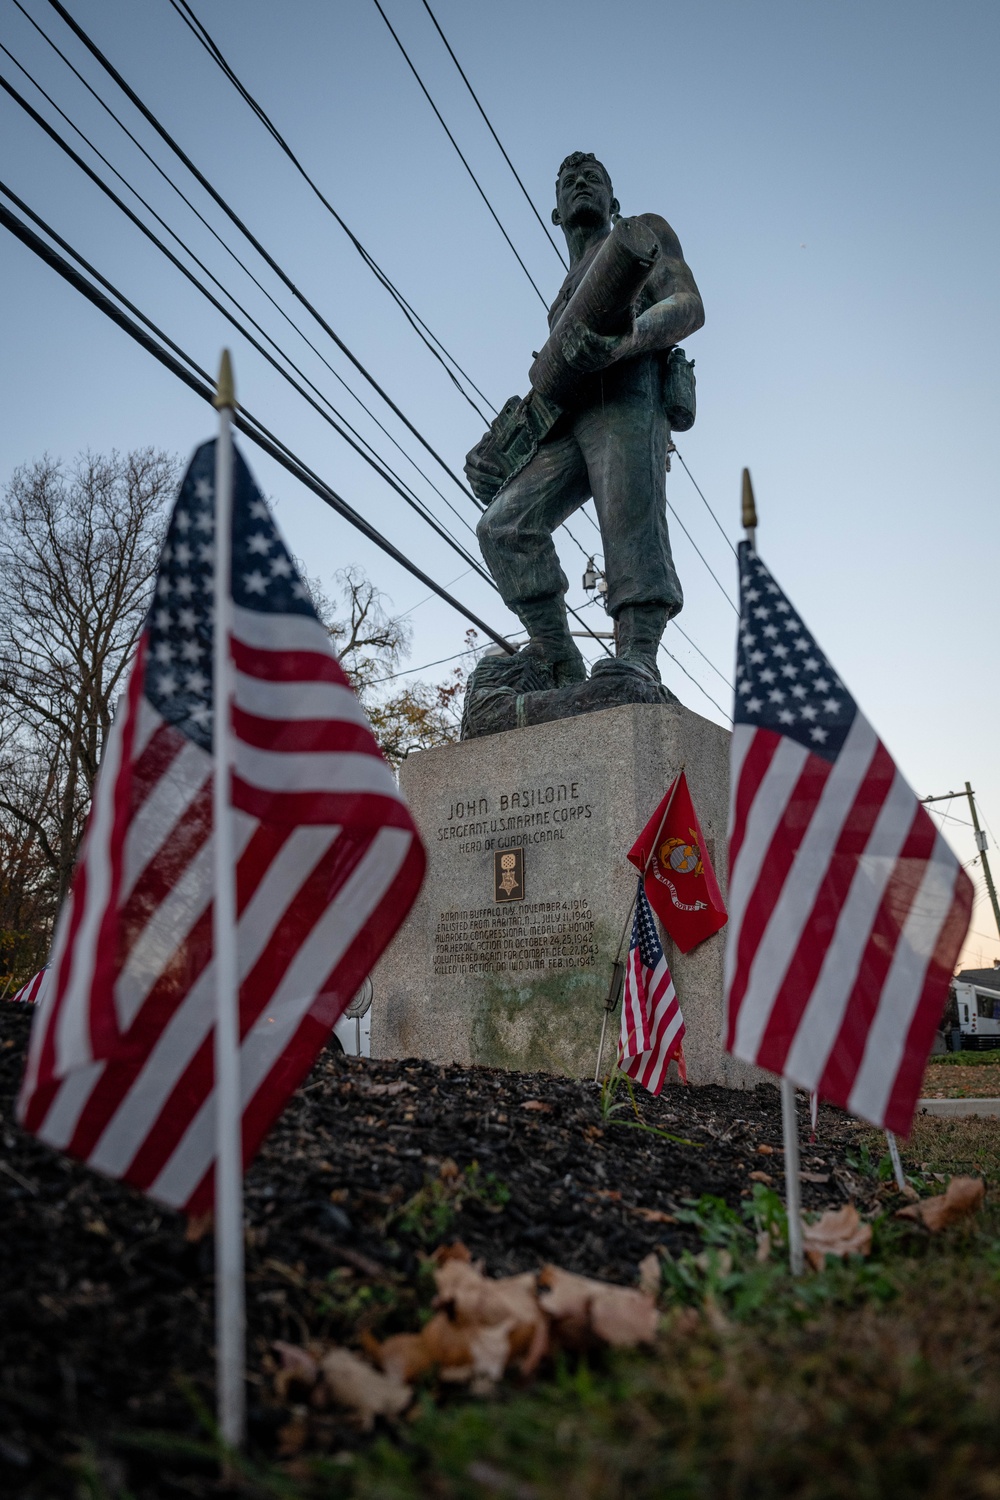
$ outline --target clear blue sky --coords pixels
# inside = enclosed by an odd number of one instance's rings
[[[758,546],[921,795],[974,784],[986,816],[1000,832],[999,724],[996,663],[998,307],[998,8],[995,3],[867,0],[705,0],[695,7],[652,0],[507,0],[501,4],[432,0],[435,12],[537,203],[548,216],[557,164],[571,149],[595,150],[611,171],[624,212],[659,211],[677,230],[706,302],[707,324],[687,345],[698,366],[699,421],[677,445],[734,540],[741,466],[752,468],[761,516]],[[192,0],[200,17],[357,235],[495,404],[526,389],[526,369],[545,332],[543,309],[481,202],[371,1]],[[164,0],[65,0],[69,8],[301,287],[456,469],[482,429],[337,228]],[[184,455],[212,429],[210,411],[9,236],[0,236],[2,319],[0,481],[35,456],[153,444]],[[242,400],[428,572],[447,583],[465,568],[186,284],[5,97],[0,98],[1,177],[209,369],[230,343]],[[0,38],[199,255],[368,434],[376,431],[321,364],[126,140],[8,0],[0,0]],[[465,624],[248,444],[245,448],[296,551],[321,578],[348,562],[362,565],[413,622],[412,666],[461,650]],[[557,291],[562,270],[482,125],[419,0],[383,3],[547,299]],[[354,388],[355,375],[81,48],[45,0],[22,1]],[[687,601],[680,623],[726,677],[731,677],[735,616],[686,539],[671,525]],[[733,555],[676,463],[669,498],[732,595]],[[466,575],[454,591],[501,629],[515,625],[485,585]],[[667,644],[723,708],[729,688],[670,630]],[[974,913],[970,960],[1000,956],[987,901]],[[721,718],[700,689],[668,662],[667,681],[690,708]],[[561,550],[577,604],[584,559],[566,537]],[[963,860],[975,856],[967,827],[946,825]],[[6,57],[0,69],[52,117]],[[457,526],[427,485],[399,460],[427,500]],[[571,527],[589,551],[599,538],[581,517]],[[392,418],[393,435],[432,472]]]

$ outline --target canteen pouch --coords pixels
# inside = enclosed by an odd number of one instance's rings
[[[664,410],[672,431],[685,432],[694,425],[696,413],[696,385],[693,360],[688,360],[683,349],[676,345],[670,351],[667,359],[663,390]]]

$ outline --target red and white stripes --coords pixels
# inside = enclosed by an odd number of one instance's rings
[[[737,723],[733,737],[730,836],[730,917],[726,980],[728,999],[727,1047],[736,1055],[778,1074],[889,1130],[908,1131],[934,1029],[972,907],[970,882],[863,715],[858,711],[836,760],[828,761],[775,730]]]
[[[48,1004],[36,1027],[19,1108],[25,1128],[109,1175],[125,1179],[165,1203],[197,1213],[212,1203],[213,1129],[212,756],[159,716],[143,693],[144,660],[141,648],[123,712],[112,731],[73,888],[61,915],[52,957]],[[407,911],[422,879],[424,853],[408,812],[319,621],[303,615],[264,616],[236,607],[233,649],[237,670],[233,721],[238,955],[244,1160],[248,1160]]]

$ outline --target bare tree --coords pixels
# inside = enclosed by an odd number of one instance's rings
[[[386,598],[359,568],[342,569],[335,575],[338,597],[335,605],[310,583],[317,607],[333,638],[343,666],[365,710],[381,749],[394,767],[412,750],[429,748],[456,740],[461,719],[455,703],[464,684],[461,673],[451,682],[434,687],[418,680],[402,684],[395,674],[410,645],[411,631],[404,618],[390,615]]]
[[[55,908],[67,888],[103,745],[148,605],[164,521],[163,508],[176,483],[177,464],[165,454],[147,448],[124,455],[82,455],[67,469],[48,457],[16,471],[0,498],[0,695],[4,709],[0,738],[0,834],[6,855],[26,841]]]

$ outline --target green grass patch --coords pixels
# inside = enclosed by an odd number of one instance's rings
[[[986,1051],[964,1051],[933,1056],[929,1061],[928,1066],[933,1067],[945,1066],[954,1067],[973,1067],[987,1065],[1000,1065],[1000,1048]]]
[[[273,1500],[641,1500],[1000,1500],[1000,1206],[991,1199],[1000,1181],[1000,1120],[921,1118],[901,1147],[907,1176],[921,1194],[938,1193],[949,1174],[978,1174],[987,1180],[987,1206],[977,1218],[936,1237],[892,1214],[901,1201],[887,1171],[884,1133],[858,1130],[849,1166],[874,1183],[883,1212],[875,1218],[871,1257],[828,1261],[824,1269],[793,1280],[787,1268],[785,1210],[780,1196],[761,1183],[737,1209],[712,1194],[686,1200],[678,1216],[698,1233],[701,1249],[662,1256],[662,1328],[655,1348],[559,1359],[528,1383],[514,1375],[478,1394],[426,1380],[406,1418],[369,1439],[276,1463],[252,1457],[240,1463],[233,1493]],[[442,1198],[431,1182],[399,1210],[414,1234],[430,1229]],[[455,1195],[484,1185],[464,1174],[444,1179]]]

